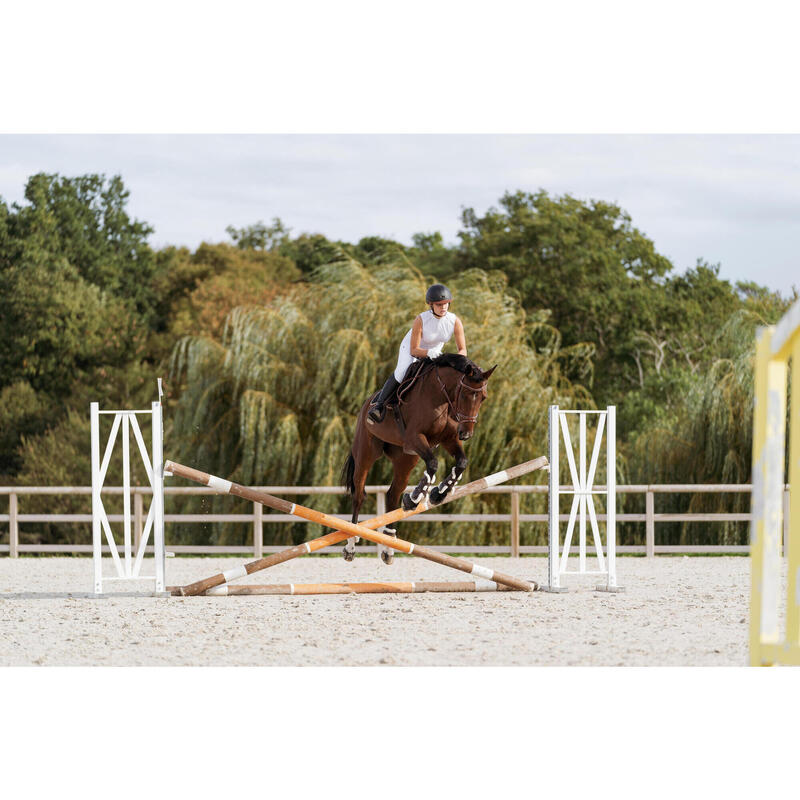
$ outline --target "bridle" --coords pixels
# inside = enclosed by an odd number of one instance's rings
[[[481,392],[486,396],[486,380],[478,388],[469,386],[465,383],[466,373],[462,375],[456,388],[455,399],[452,401],[440,376],[438,365],[435,369],[435,373],[441,389],[447,401],[450,408],[452,418],[458,423],[466,422],[471,423],[477,422],[478,417],[478,413],[472,416],[461,413],[458,409],[460,399],[463,391],[470,392],[474,394]]]

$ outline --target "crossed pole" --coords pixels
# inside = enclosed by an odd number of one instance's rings
[[[520,591],[537,591],[538,583],[515,578],[473,563],[465,559],[453,557],[422,545],[417,545],[375,530],[423,512],[430,508],[427,498],[414,509],[407,511],[399,508],[359,524],[352,523],[235,483],[168,460],[164,466],[165,473],[183,477],[211,488],[222,494],[232,494],[266,506],[335,529],[331,533],[274,554],[177,589],[173,593],[185,596],[198,595],[236,579],[335,544],[355,535],[407,554],[420,557]],[[548,466],[547,458],[541,457],[472,482],[450,493],[439,506]]]

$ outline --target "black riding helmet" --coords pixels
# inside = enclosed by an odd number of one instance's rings
[[[426,296],[426,303],[430,304],[440,302],[452,301],[453,297],[449,289],[445,286],[441,284],[434,284],[427,289]]]

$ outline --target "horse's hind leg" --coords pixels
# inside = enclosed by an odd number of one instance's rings
[[[359,470],[357,461],[357,465],[354,477],[354,491],[352,495],[352,508],[351,523],[358,523],[359,512],[366,495],[365,488],[366,479],[368,470]],[[342,552],[343,558],[347,561],[352,561],[355,556],[355,546],[359,540],[359,536],[348,538]]]
[[[395,510],[400,504],[401,497],[408,483],[408,478],[414,466],[418,460],[418,456],[404,453],[400,446],[386,445],[383,450],[393,463],[393,479],[387,494],[387,510]],[[387,546],[379,545],[378,551],[384,564],[391,564],[393,560],[394,550]],[[391,536],[397,536],[396,523],[393,527],[384,526],[381,531]]]
[[[355,524],[358,522],[359,512],[366,496],[365,488],[367,476],[370,469],[381,454],[383,443],[365,433],[366,441],[358,438],[358,430],[353,449],[354,465],[352,478],[353,484],[351,488],[352,494],[352,509],[351,522]],[[352,561],[355,556],[355,547],[360,537],[350,537],[343,548],[342,555],[346,561]]]

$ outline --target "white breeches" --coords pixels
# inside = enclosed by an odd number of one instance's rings
[[[410,349],[410,333],[404,337],[401,343],[396,367],[394,371],[394,377],[398,382],[402,381],[406,371],[411,364],[419,359],[411,356]]]

